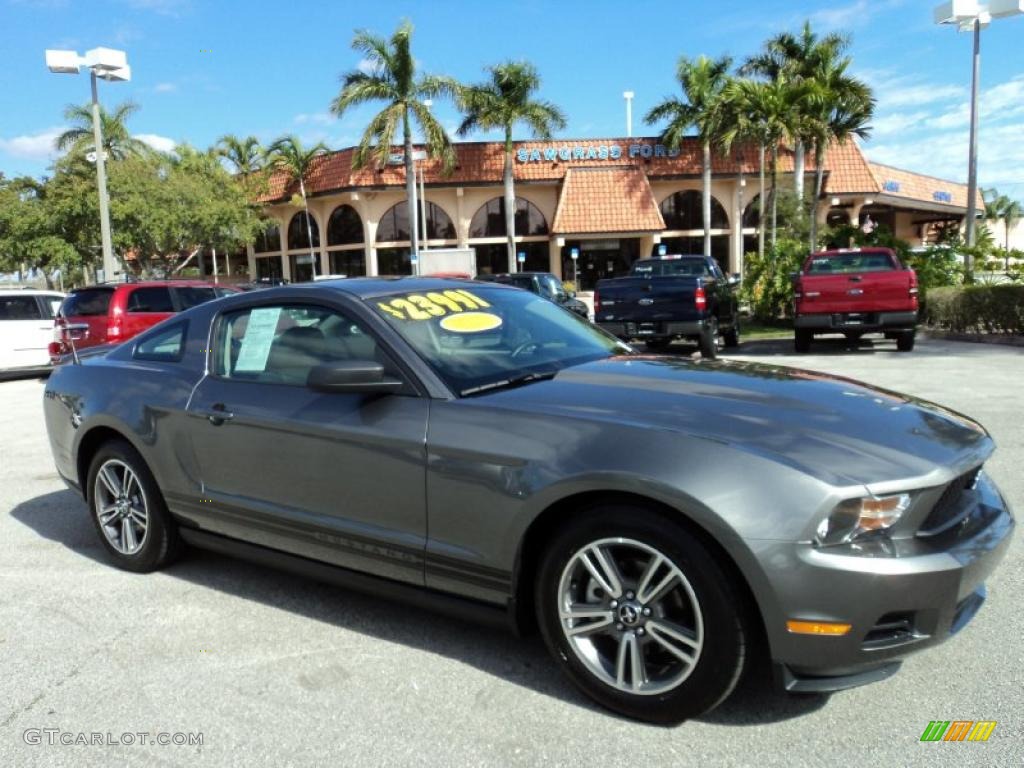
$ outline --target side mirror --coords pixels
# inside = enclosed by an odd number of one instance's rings
[[[576,291],[572,290],[571,291],[567,291],[566,294],[567,295],[569,299],[575,299],[576,297]]]
[[[383,365],[377,361],[355,360],[346,360],[316,366],[310,372],[307,379],[307,386],[314,390],[331,393],[388,394],[399,392],[404,386],[404,381],[387,376]]]
[[[798,271],[794,271],[789,273],[789,278],[793,281],[797,280],[800,276],[800,272]]]
[[[733,273],[728,276],[727,282],[731,286],[738,286],[741,282],[741,275],[738,273]]]

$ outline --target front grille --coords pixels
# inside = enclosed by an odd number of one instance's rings
[[[916,639],[914,628],[914,614],[909,612],[898,612],[883,615],[865,636],[862,642],[862,647],[869,650],[888,647]]]
[[[952,528],[959,523],[969,514],[970,506],[962,503],[965,492],[974,488],[981,468],[978,467],[962,475],[948,485],[919,529],[918,536],[934,536]]]

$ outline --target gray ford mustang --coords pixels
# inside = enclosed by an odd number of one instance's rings
[[[303,573],[318,579],[522,628],[537,625],[556,661],[582,691],[613,711],[652,722],[673,723],[709,710],[730,695],[755,648],[769,653],[780,685],[790,691],[830,691],[886,678],[906,654],[943,641],[966,626],[985,598],[983,582],[1005,553],[1015,521],[982,467],[994,444],[980,425],[944,408],[823,374],[755,365],[696,362],[642,355],[546,299],[506,286],[429,278],[368,278],[286,287],[225,298],[182,313],[111,351],[57,367],[45,388],[45,418],[56,466],[67,483],[81,490],[103,545],[116,565],[141,573],[168,566],[185,543]]]

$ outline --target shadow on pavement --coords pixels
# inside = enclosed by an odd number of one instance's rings
[[[839,337],[816,338],[807,354],[796,354],[792,338],[743,341],[738,348],[722,351],[722,357],[751,358],[786,356],[798,358],[821,356],[869,356],[879,354],[897,356],[911,362],[916,357],[947,357],[953,355],[960,357],[979,357],[992,355],[992,345],[957,342],[935,341],[924,343],[920,340],[913,351],[906,353],[897,351],[895,341],[878,338],[861,339],[854,341]],[[688,356],[691,350],[687,347],[679,346],[680,356]],[[671,353],[676,354],[676,347],[672,346]]]
[[[244,600],[249,600],[367,635],[448,657],[518,685],[577,706],[614,717],[575,690],[569,681],[557,672],[538,634],[520,639],[504,631],[444,617],[417,608],[394,603],[204,551],[188,550],[182,558],[163,573]],[[65,488],[18,504],[9,514],[44,538],[58,543],[84,557],[112,568],[79,494]],[[823,707],[827,696],[790,696],[773,691],[764,665],[756,665],[724,704],[699,721],[723,725],[759,725],[798,717]]]

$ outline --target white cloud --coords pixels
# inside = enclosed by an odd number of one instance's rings
[[[362,58],[357,64],[357,69],[366,74],[374,74],[377,70],[377,63],[367,58]]]
[[[154,92],[159,93],[168,93],[173,92],[177,90],[177,84],[166,82],[157,84],[154,88]]]
[[[57,154],[54,145],[55,140],[65,129],[61,127],[52,127],[37,133],[17,136],[9,139],[0,138],[0,152],[15,158],[38,160],[49,159]]]
[[[192,5],[191,0],[124,0],[129,7],[138,10],[150,11],[157,14],[169,16],[178,16],[185,12],[190,10]]]
[[[293,119],[293,123],[301,125],[307,124],[322,125],[328,125],[333,124],[336,120],[335,116],[324,112],[316,113],[303,113],[297,114]]]
[[[155,134],[135,134],[134,137],[155,149],[162,152],[172,152],[178,143],[172,139]]]
[[[876,137],[902,133],[910,129],[918,128],[924,125],[924,121],[931,117],[931,113],[924,111],[918,111],[910,113],[896,112],[880,116],[873,119],[871,124],[872,136]]]

